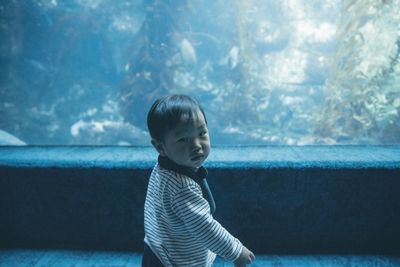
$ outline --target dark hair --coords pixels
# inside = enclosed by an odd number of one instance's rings
[[[175,127],[180,123],[187,123],[192,121],[198,119],[198,111],[200,111],[204,117],[206,124],[207,122],[206,117],[202,108],[198,102],[194,99],[186,95],[170,95],[159,99],[154,102],[148,113],[147,118],[147,124],[150,134],[152,138],[160,141],[163,140],[166,131]]]

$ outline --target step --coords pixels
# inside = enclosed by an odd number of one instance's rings
[[[140,266],[142,254],[138,253],[117,252],[81,251],[50,250],[0,250],[0,267],[20,266],[23,267],[136,267]],[[393,267],[400,266],[400,256],[366,255],[256,255],[256,261],[247,266],[254,267],[315,267]],[[234,265],[218,257],[212,267],[231,267]]]

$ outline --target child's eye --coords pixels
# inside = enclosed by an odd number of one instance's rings
[[[206,135],[207,133],[207,131],[203,131],[201,132],[200,132],[199,136],[202,137]]]
[[[178,142],[182,143],[187,142],[188,142],[189,138],[184,137],[179,139],[178,138]]]

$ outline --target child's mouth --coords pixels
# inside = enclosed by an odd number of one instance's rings
[[[203,156],[202,154],[197,154],[199,155],[195,155],[191,158],[193,162],[194,160],[195,162],[200,160],[204,157]]]

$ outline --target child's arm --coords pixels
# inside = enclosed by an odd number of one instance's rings
[[[239,260],[238,263],[244,262],[241,256],[243,250],[246,254],[247,249],[243,246],[239,240],[234,237],[211,216],[209,204],[202,196],[201,190],[193,185],[181,189],[176,196],[173,202],[173,208],[178,216],[184,223],[188,231],[212,251],[230,261]]]

